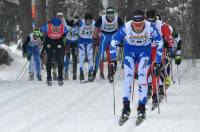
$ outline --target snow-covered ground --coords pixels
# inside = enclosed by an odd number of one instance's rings
[[[200,128],[199,124],[200,120],[200,61],[198,60],[195,65],[190,61],[184,61],[180,67],[181,85],[178,84],[177,75],[177,68],[174,64],[173,72],[176,82],[176,83],[167,90],[168,100],[160,105],[161,110],[161,114],[158,114],[157,110],[153,111],[150,110],[150,101],[147,105],[147,119],[138,127],[135,126],[137,102],[137,91],[134,96],[134,100],[131,104],[131,113],[130,118],[121,128],[118,124],[118,120],[122,110],[121,97],[122,87],[123,71],[120,69],[116,75],[115,83],[116,105],[116,116],[113,115],[113,85],[108,83],[108,81],[104,81],[97,79],[91,83],[80,84],[78,80],[76,81],[70,80],[64,82],[64,86],[60,87],[58,86],[57,82],[53,82],[53,86],[49,87],[45,84],[45,81],[40,82],[36,81],[28,81],[24,78],[16,81],[16,77],[26,62],[27,61],[20,56],[20,52],[16,53],[15,48],[13,47],[10,52],[15,52],[13,55],[15,60],[9,67],[4,65],[0,67],[0,132],[134,132],[199,132]],[[137,88],[137,81],[135,86]]]

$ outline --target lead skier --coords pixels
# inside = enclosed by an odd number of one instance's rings
[[[133,14],[132,20],[126,22],[114,36],[112,39],[111,44],[110,52],[111,56],[111,63],[110,67],[113,74],[114,74],[114,64],[116,61],[116,53],[117,45],[124,39],[125,42],[124,47],[124,67],[125,75],[123,87],[123,110],[120,118],[119,125],[121,125],[126,121],[128,120],[131,111],[130,107],[131,85],[134,78],[134,74],[135,66],[138,62],[138,71],[139,91],[138,109],[137,107],[138,117],[136,123],[136,125],[138,125],[146,118],[145,107],[147,100],[147,75],[150,64],[151,48],[151,38],[156,42],[157,46],[156,61],[154,64],[154,73],[157,77],[159,74],[161,61],[163,42],[162,38],[159,33],[155,26],[150,23],[151,22],[146,21],[144,16],[144,12],[140,10],[135,10]]]

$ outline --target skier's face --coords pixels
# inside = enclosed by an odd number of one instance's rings
[[[63,20],[64,18],[64,16],[62,15],[57,15],[57,18],[60,18],[58,19]]]
[[[106,16],[109,21],[113,21],[114,17],[114,13],[107,13]]]
[[[138,22],[134,22],[133,20],[132,25],[133,30],[137,32],[137,33],[141,33],[143,31],[145,22],[144,21]]]
[[[34,40],[38,40],[40,36],[33,34],[33,36]]]
[[[92,19],[86,19],[85,22],[86,25],[91,25],[92,21]]]

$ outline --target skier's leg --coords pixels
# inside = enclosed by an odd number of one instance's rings
[[[97,71],[99,66],[100,60],[102,60],[104,56],[105,48],[106,42],[107,44],[106,39],[106,37],[103,33],[102,35],[100,45],[98,51],[98,53],[95,59],[95,65],[93,75],[95,79],[96,73]]]
[[[64,50],[61,44],[58,44],[56,48],[56,57],[58,65],[58,81],[63,81],[63,67],[64,53],[63,55]]]
[[[93,56],[92,55],[93,51],[92,44],[88,44],[87,47],[87,56],[89,64],[89,68],[88,66],[89,71],[92,71],[93,69]]]
[[[122,113],[119,121],[119,125],[121,125],[126,121],[128,120],[131,110],[130,109],[130,102],[131,90],[131,86],[133,79],[135,62],[134,64],[134,58],[131,56],[127,55],[125,58],[124,62],[124,66],[125,76],[123,84],[123,94],[122,92],[123,108]]]
[[[39,49],[37,49],[35,50],[34,59],[35,65],[37,77],[37,79],[41,81],[41,62],[40,58]]]
[[[80,80],[84,80],[84,67],[85,53],[85,47],[83,43],[80,43],[78,47],[79,49],[79,61],[80,73],[79,78]]]
[[[150,62],[149,57],[147,56],[145,56],[141,58],[139,62],[138,73],[139,90],[139,104],[143,104],[145,105],[147,101],[147,89],[148,87],[147,78]]]
[[[84,67],[85,53],[85,49],[84,44],[79,44],[78,48],[79,50],[79,63],[80,71],[83,71]]]
[[[72,50],[72,54],[73,68],[73,80],[76,80],[77,78],[77,62],[78,48],[78,44],[76,43],[74,44],[73,45]]]
[[[47,81],[50,81],[52,79],[51,75],[52,61],[52,52],[53,54],[52,50],[53,50],[50,44],[48,44],[46,49],[47,57],[46,69],[47,71]]]

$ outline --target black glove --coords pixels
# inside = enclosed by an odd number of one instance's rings
[[[115,74],[116,69],[115,65],[116,67],[117,61],[111,61],[110,68],[109,66],[110,72],[110,74],[113,75]]]
[[[178,55],[175,57],[175,64],[180,65],[181,63],[182,58],[180,57],[182,56]]]
[[[29,54],[27,54],[27,60],[30,61],[31,57],[31,55]]]
[[[175,52],[174,48],[167,48],[167,56],[171,57],[169,58],[174,58],[175,54]]]
[[[159,63],[154,63],[153,71],[153,75],[157,77],[160,75],[160,69],[161,67]]]
[[[27,52],[23,51],[22,52],[22,56],[25,58],[27,56]]]
[[[123,44],[122,42],[117,45],[122,48],[124,46],[124,42]]]

